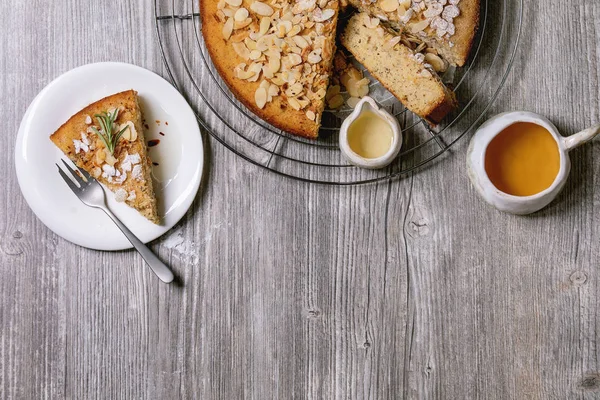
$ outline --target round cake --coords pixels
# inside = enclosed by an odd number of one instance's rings
[[[219,74],[236,98],[259,117],[279,129],[308,138],[317,139],[332,68],[340,3],[338,0],[272,0],[268,2],[248,0],[200,0],[203,37],[210,56]],[[405,33],[422,41],[448,64],[463,66],[468,58],[479,22],[479,0],[349,0],[350,5],[380,21],[397,34],[393,39],[393,46],[381,46],[388,51],[405,51],[400,39]],[[405,71],[373,74],[379,79],[405,79],[422,80],[426,73],[414,67]],[[370,48],[364,44],[373,38],[366,37],[344,42],[360,44],[348,50],[361,60],[360,52],[365,53],[362,64],[371,71],[381,66],[366,62]],[[443,118],[456,104],[451,95],[445,93],[445,105],[432,119],[425,115],[419,115],[434,124]],[[439,83],[435,68],[425,61],[424,65]],[[392,87],[391,83],[381,81],[385,87]],[[406,104],[406,98],[399,96],[399,100]]]

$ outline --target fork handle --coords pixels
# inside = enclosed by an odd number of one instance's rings
[[[174,278],[172,271],[142,242],[107,208],[102,208],[103,210],[115,223],[139,253],[151,269],[157,276],[160,280],[166,283],[171,283]]]

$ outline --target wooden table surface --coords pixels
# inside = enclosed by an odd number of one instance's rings
[[[283,178],[251,165],[205,135],[209,161],[205,179],[194,205],[173,231],[150,246],[181,277],[181,285],[162,285],[133,250],[113,253],[87,250],[69,243],[45,227],[28,208],[16,180],[13,152],[18,126],[29,103],[50,80],[76,66],[97,61],[131,62],[166,76],[156,41],[151,1],[5,0],[0,6],[4,20],[0,27],[0,84],[3,137],[0,158],[0,399],[127,399],[131,398],[262,399],[310,398],[315,399],[600,399],[600,189],[600,144],[596,142],[573,152],[572,178],[559,198],[548,208],[530,217],[507,216],[482,203],[465,175],[466,138],[443,161],[393,182],[357,187],[331,187],[312,185]],[[512,75],[488,114],[519,108],[545,114],[567,135],[600,121],[600,3],[595,0],[526,2],[523,40]]]

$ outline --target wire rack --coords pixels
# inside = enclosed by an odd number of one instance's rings
[[[291,135],[267,124],[236,100],[214,68],[202,39],[199,0],[154,0],[156,31],[163,61],[170,80],[191,104],[202,127],[221,144],[249,162],[283,176],[307,182],[336,185],[350,185],[370,183],[395,178],[441,159],[459,139],[472,130],[483,118],[505,82],[514,61],[520,37],[523,5],[522,0],[482,0],[480,28],[476,37],[470,61],[463,68],[448,70],[442,79],[456,91],[461,106],[441,124],[433,128],[410,112],[375,80],[371,79],[370,96],[395,116],[401,124],[404,144],[397,160],[385,169],[372,171],[351,166],[343,157],[338,147],[338,132],[342,121],[352,110],[348,107],[324,111],[319,140],[309,140]],[[356,63],[367,77],[369,73]]]

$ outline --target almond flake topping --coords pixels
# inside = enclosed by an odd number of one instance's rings
[[[242,0],[218,0],[216,16],[222,25],[222,35],[239,58],[239,64],[233,69],[236,78],[250,82],[260,82],[254,92],[254,102],[259,109],[266,107],[274,98],[281,96],[280,106],[284,109],[288,106],[296,110],[305,110],[306,117],[314,121],[318,119],[316,112],[308,109],[312,101],[319,101],[324,98],[329,79],[330,62],[335,48],[333,41],[335,26],[332,21],[338,11],[332,8],[326,8],[330,0],[302,0],[291,2],[273,0],[269,2],[262,0],[243,4]]]
[[[271,16],[274,12],[273,8],[267,4],[257,1],[256,1],[251,4],[250,9],[256,13],[257,14],[263,16]]]

